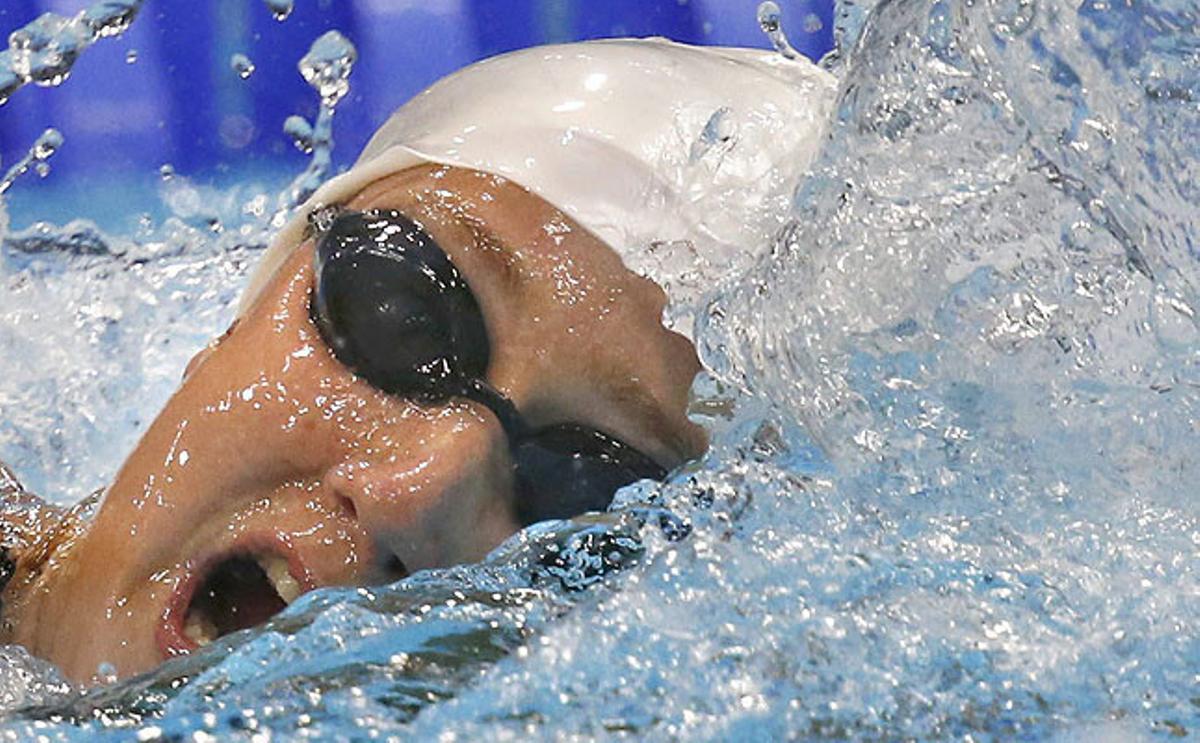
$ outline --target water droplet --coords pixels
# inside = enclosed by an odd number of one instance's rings
[[[24,80],[12,70],[9,63],[11,56],[7,51],[0,52],[0,105],[3,105],[8,100],[9,96],[24,84]]]
[[[49,166],[46,161],[55,154],[64,141],[61,133],[57,129],[47,128],[38,138],[25,156],[18,161],[8,170],[0,181],[0,194],[5,193],[12,185],[15,180],[31,168],[42,178],[49,174]]]
[[[45,13],[24,27],[13,32],[9,37],[12,71],[25,80],[44,86],[56,86],[66,79],[81,50],[90,42],[87,31],[77,19],[71,19],[52,13]]]
[[[164,163],[159,170],[160,176],[164,181],[173,178],[175,174],[175,170],[172,164]]]
[[[318,91],[324,105],[332,107],[349,91],[348,79],[357,58],[357,52],[353,44],[337,30],[330,30],[314,41],[307,54],[300,60],[298,67],[305,80]]]
[[[125,58],[126,64],[132,64],[136,62],[138,57],[138,49],[129,49],[126,54]]]
[[[290,15],[294,8],[294,0],[263,0],[276,20],[282,22]]]
[[[774,2],[768,0],[761,3],[758,7],[757,12],[757,16],[760,27],[765,33],[770,34],[777,32],[780,28],[780,20],[781,12],[779,6]]]
[[[92,30],[93,38],[105,38],[117,36],[129,28],[143,4],[143,0],[102,0],[92,5],[81,14],[82,21]]]
[[[33,158],[39,162],[43,162],[53,155],[62,144],[64,139],[61,133],[57,130],[52,128],[47,128],[43,133],[36,141],[33,148],[32,153]]]
[[[291,115],[285,121],[283,127],[284,132],[291,138],[296,147],[306,154],[311,154],[313,147],[313,130],[309,122],[299,115]]]
[[[824,25],[819,16],[814,13],[809,13],[804,17],[803,30],[807,33],[816,33],[823,29]]]
[[[266,194],[258,194],[244,204],[242,208],[242,213],[246,215],[258,218],[266,214],[268,204]]]
[[[787,59],[796,59],[799,55],[786,37],[781,20],[781,11],[777,3],[770,0],[766,0],[758,5],[757,16],[760,27],[767,36],[777,51]]]
[[[230,63],[232,68],[241,79],[246,79],[252,75],[256,68],[252,60],[242,53],[236,53],[231,56]]]

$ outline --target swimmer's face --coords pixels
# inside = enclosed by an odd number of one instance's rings
[[[451,393],[420,397],[361,368],[357,376],[327,342],[340,331],[315,324],[310,309],[314,288],[315,240],[296,250],[231,330],[192,361],[180,387],[120,471],[93,523],[79,540],[61,550],[18,612],[15,638],[80,680],[92,679],[103,662],[125,677],[234,630],[260,623],[304,591],[321,586],[388,582],[416,570],[478,560],[526,521],[545,515],[520,503],[515,444],[490,406]],[[705,436],[684,416],[688,390],[699,365],[690,342],[660,325],[665,296],[658,286],[629,272],[611,249],[539,198],[501,178],[463,169],[422,165],[374,182],[343,207],[348,210],[392,209],[416,223],[465,279],[485,327],[488,349],[480,381],[512,401],[526,432],[582,430],[585,450],[595,430],[662,468],[670,468],[702,452]]]

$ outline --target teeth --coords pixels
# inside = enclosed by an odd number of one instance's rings
[[[277,555],[257,556],[258,563],[272,584],[281,599],[289,605],[297,599],[302,593],[300,585],[290,573],[287,560]]]
[[[190,612],[187,617],[184,629],[185,635],[200,647],[208,646],[217,636],[216,626],[199,612]]]

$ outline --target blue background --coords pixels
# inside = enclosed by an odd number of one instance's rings
[[[111,230],[129,230],[140,213],[160,214],[156,172],[164,163],[199,183],[221,186],[256,179],[277,190],[307,162],[282,131],[283,119],[294,113],[313,121],[318,98],[296,69],[313,40],[329,29],[341,30],[359,50],[348,97],[339,105],[335,119],[334,168],[347,167],[375,129],[393,109],[437,79],[477,59],[536,44],[605,37],[659,35],[690,43],[770,47],[756,22],[756,0],[297,0],[293,14],[280,23],[261,0],[148,0],[131,28],[120,38],[101,40],[81,56],[71,76],[59,88],[24,87],[0,108],[0,157],[5,168],[22,156],[46,127],[57,127],[66,138],[45,180],[28,173],[7,195],[13,227],[84,216]],[[789,37],[797,48],[815,60],[832,46],[832,9],[829,0],[779,0]],[[88,0],[0,0],[0,30],[6,35],[48,10],[70,16],[89,5]],[[234,53],[246,54],[257,68],[248,79],[240,78],[230,62]]]

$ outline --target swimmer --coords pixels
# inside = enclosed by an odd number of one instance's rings
[[[734,262],[777,230],[791,187],[777,165],[795,173],[814,157],[833,98],[832,78],[809,63],[758,50],[696,48],[658,40],[619,40],[528,49],[473,65],[440,82],[398,110],[373,138],[353,168],[324,185],[275,238],[252,277],[231,327],[189,362],[183,381],[98,501],[62,510],[23,492],[7,469],[0,472],[3,602],[0,641],[21,644],[84,683],[138,673],[270,618],[302,594],[318,587],[388,583],[419,570],[479,560],[525,524],[605,509],[618,488],[644,478],[659,479],[705,450],[706,432],[687,418],[689,387],[701,364],[689,339],[664,327],[665,289],[643,275],[653,245],[685,244],[714,262]]]

